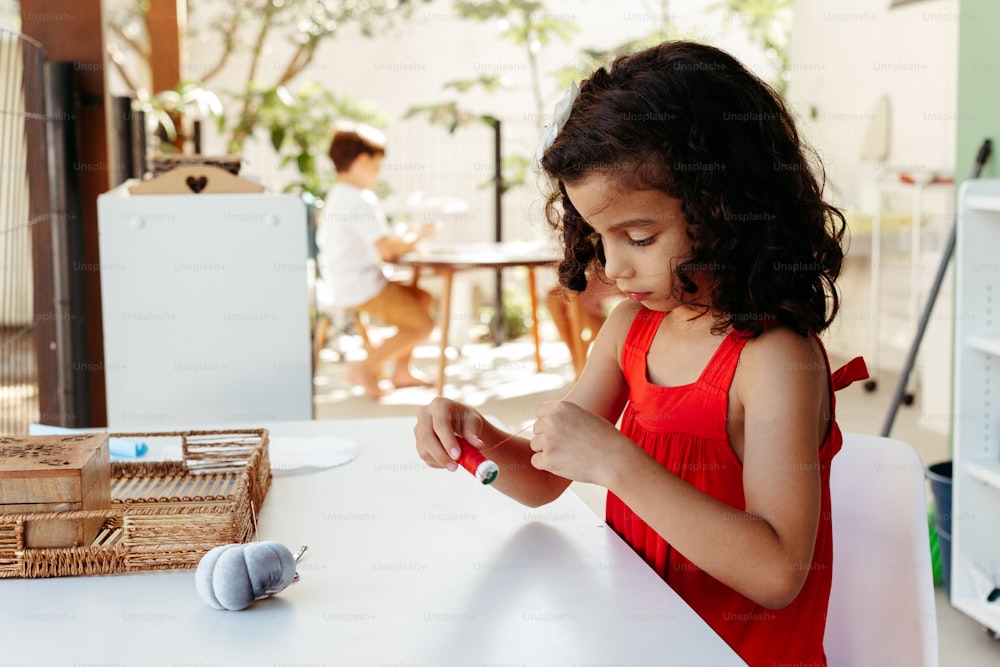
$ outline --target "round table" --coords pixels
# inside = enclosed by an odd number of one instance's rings
[[[537,370],[542,371],[538,325],[535,268],[549,266],[555,267],[564,258],[561,249],[548,244],[512,241],[426,246],[416,251],[402,255],[394,260],[393,264],[414,268],[414,281],[418,280],[421,269],[430,269],[443,278],[443,285],[438,320],[441,335],[440,346],[440,358],[436,388],[439,395],[443,393],[451,312],[451,293],[454,274],[459,271],[475,269],[493,269],[498,270],[514,267],[525,267],[528,271],[528,287],[530,300],[531,330],[535,347],[535,358]]]

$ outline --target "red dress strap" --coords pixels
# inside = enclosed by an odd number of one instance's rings
[[[729,332],[720,344],[703,371],[699,379],[701,383],[714,387],[721,393],[722,399],[721,407],[725,412],[728,401],[727,397],[744,347],[749,340],[748,336],[734,330]]]
[[[864,380],[869,378],[869,372],[863,358],[859,356],[852,359],[831,374],[831,380],[834,391],[848,387],[856,381]]]
[[[632,323],[622,351],[622,365],[625,369],[631,364],[641,364],[637,367],[644,368],[646,356],[661,322],[667,313],[663,311],[653,311],[643,307],[636,315]]]

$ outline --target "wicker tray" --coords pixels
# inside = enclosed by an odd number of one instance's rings
[[[109,574],[154,570],[195,568],[205,552],[221,544],[248,542],[254,535],[255,515],[263,502],[272,479],[268,451],[267,430],[189,431],[163,433],[112,433],[110,437],[180,438],[183,460],[152,462],[111,462],[111,509],[0,515],[0,578],[27,578]],[[25,548],[24,541],[25,521],[78,519],[106,517],[105,525],[91,546],[66,548]]]

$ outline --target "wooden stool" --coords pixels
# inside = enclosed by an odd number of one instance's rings
[[[315,326],[313,338],[313,360],[314,370],[318,365],[321,351],[325,348],[331,322],[329,315],[325,313],[320,313]],[[361,337],[364,349],[368,355],[372,352],[373,346],[367,332],[367,328],[362,319],[360,311],[351,311],[353,316],[352,323],[355,332]]]

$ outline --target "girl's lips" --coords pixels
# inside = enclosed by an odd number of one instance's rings
[[[648,298],[651,293],[649,292],[630,292],[626,291],[625,294],[627,298],[636,301],[642,301]]]

